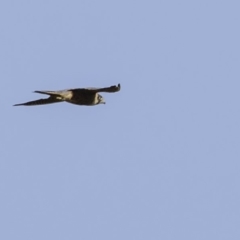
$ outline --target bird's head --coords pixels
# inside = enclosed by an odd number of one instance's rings
[[[99,94],[98,93],[97,100],[97,104],[104,104],[107,102],[105,102],[103,97]]]

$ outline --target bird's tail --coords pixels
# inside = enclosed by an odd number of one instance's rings
[[[45,95],[53,96],[57,96],[60,94],[56,91],[34,91],[34,93],[47,94]]]

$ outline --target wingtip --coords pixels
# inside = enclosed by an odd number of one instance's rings
[[[26,106],[26,103],[21,103],[19,104],[15,104],[12,106]]]

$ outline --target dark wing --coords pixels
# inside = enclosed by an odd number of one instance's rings
[[[20,105],[29,106],[40,105],[49,104],[53,103],[62,102],[62,100],[57,99],[54,97],[50,96],[49,98],[43,99],[39,99],[37,100],[24,103],[12,105],[15,106],[22,106]]]
[[[86,89],[89,91],[96,92],[106,92],[111,93],[120,91],[121,86],[120,85],[119,83],[117,86],[115,85],[109,87],[103,88],[90,88]]]

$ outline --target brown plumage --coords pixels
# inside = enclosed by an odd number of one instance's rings
[[[106,92],[111,93],[115,92],[120,91],[120,84],[116,85],[118,86],[114,86],[103,88],[81,88],[71,89],[59,91],[34,91],[37,93],[49,95],[49,98],[41,99],[19,104],[15,104],[14,106],[22,106],[20,105],[29,106],[48,104],[60,102],[64,102],[63,101],[74,104],[81,105],[91,106],[99,104],[105,104],[105,102],[103,98],[100,94],[97,93],[102,92]]]

